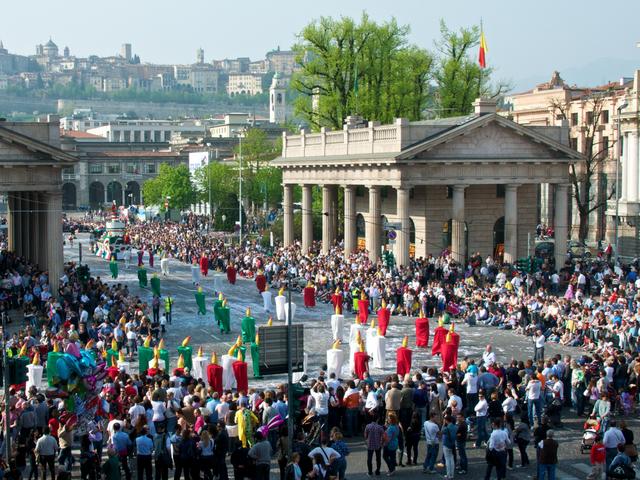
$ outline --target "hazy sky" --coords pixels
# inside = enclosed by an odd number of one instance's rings
[[[518,87],[549,77],[554,68],[560,70],[566,81],[573,82],[617,80],[621,75],[630,76],[635,66],[640,67],[640,50],[635,46],[640,37],[637,21],[640,16],[640,1],[624,0],[615,5],[595,0],[456,0],[442,1],[420,0],[338,0],[305,1],[283,0],[206,1],[184,0],[108,0],[103,2],[72,0],[60,2],[3,0],[0,22],[0,39],[12,53],[33,54],[37,43],[45,43],[51,35],[61,50],[66,44],[76,56],[116,54],[122,43],[130,43],[143,62],[166,63],[192,63],[198,47],[204,47],[206,60],[228,57],[248,56],[254,59],[262,58],[267,50],[280,46],[285,49],[291,45],[304,25],[321,16],[359,16],[364,9],[377,21],[395,16],[399,23],[411,25],[411,42],[430,49],[438,35],[438,23],[442,17],[451,28],[476,23],[483,18],[489,51],[487,63],[496,68],[496,77],[512,81]]]

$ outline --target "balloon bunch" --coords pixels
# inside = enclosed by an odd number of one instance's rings
[[[97,415],[101,414],[102,401],[99,395],[107,373],[105,361],[96,362],[89,350],[80,350],[75,342],[70,342],[65,348],[64,353],[57,358],[55,366],[56,374],[53,379],[53,385],[56,389],[51,395],[55,397],[66,397],[65,404],[65,412],[60,420],[68,425],[75,425],[75,431],[81,435],[89,432]]]

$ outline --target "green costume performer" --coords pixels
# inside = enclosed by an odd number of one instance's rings
[[[143,345],[138,347],[139,369],[140,374],[146,373],[149,368],[150,363],[154,357],[154,350],[150,346],[150,337],[147,337],[144,342]]]
[[[59,347],[56,341],[54,344],[53,351],[47,353],[47,358],[46,369],[48,385],[51,387],[54,385],[54,378],[58,376],[57,368],[56,363],[58,359],[64,355],[64,353],[59,351]]]
[[[115,258],[115,255],[112,255],[110,262],[109,267],[111,273],[112,279],[117,279],[118,277],[119,269],[118,264]]]
[[[160,287],[160,280],[156,273],[154,273],[152,278],[150,281],[151,289],[154,295],[156,295],[161,298]]]
[[[192,362],[192,348],[188,344],[191,338],[190,335],[183,340],[182,345],[177,348],[178,354],[183,356],[185,366],[191,371],[193,365]]]
[[[222,293],[219,293],[218,298],[213,302],[213,306],[214,316],[218,326],[220,326],[221,320],[220,310],[223,306],[224,298]]]
[[[241,329],[242,339],[243,343],[251,343],[255,338],[255,319],[251,316],[251,312],[250,308],[247,308],[245,317],[241,320]]]
[[[219,308],[219,314],[220,318],[219,323],[221,333],[230,333],[230,308],[228,308],[226,298],[223,302],[223,306]]]
[[[140,288],[144,288],[146,287],[148,282],[147,277],[147,273],[146,269],[142,266],[138,268],[138,276],[139,284]]]
[[[255,342],[250,344],[250,351],[252,360],[253,374],[254,378],[262,378],[260,374],[259,349],[259,337],[257,334],[255,337]]]
[[[195,298],[198,308],[198,314],[201,315],[206,315],[206,302],[205,295],[203,292],[202,287],[199,287],[197,292],[195,294]]]

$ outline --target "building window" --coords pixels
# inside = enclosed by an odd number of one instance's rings
[[[62,170],[62,174],[67,176],[76,174],[75,173],[75,167],[64,167]]]
[[[133,141],[136,142],[140,142],[141,140],[141,132],[138,130],[137,130],[133,132]]]
[[[572,113],[571,116],[571,126],[577,126],[578,124],[579,118],[578,113]]]
[[[577,138],[571,138],[569,139],[570,143],[570,147],[575,150],[577,150],[577,146],[578,146],[577,142]]]
[[[601,115],[600,123],[604,125],[609,123],[609,110],[602,110],[600,117]]]
[[[171,137],[171,131],[167,130],[168,131],[164,131],[164,141],[166,142],[170,141]]]
[[[89,173],[92,174],[102,174],[103,172],[103,165],[101,164],[90,164],[89,167]]]
[[[107,168],[107,173],[110,174],[120,174],[121,170],[121,165],[119,164],[109,164]]]
[[[609,137],[607,136],[603,136],[602,139],[602,153],[603,157],[605,157],[609,156],[609,151],[608,153],[609,147]]]
[[[451,199],[453,196],[453,187],[451,186],[447,186],[446,189],[446,197],[447,199]]]
[[[131,140],[131,131],[127,130],[125,130],[124,132],[123,130],[124,138],[124,142],[130,142]]]
[[[496,187],[496,197],[499,198],[505,198],[505,185],[503,184],[497,184]]]
[[[147,174],[155,174],[156,172],[156,164],[154,163],[149,163],[148,165],[147,163],[146,170]]]
[[[151,142],[152,137],[151,133],[153,133],[150,131],[144,131],[144,142]]]
[[[360,185],[358,185],[357,187],[356,185],[356,189],[355,193],[357,197],[363,197],[365,196],[365,192],[366,190],[364,186]]]
[[[586,124],[589,125],[593,125],[593,112],[591,111],[586,113]]]
[[[380,195],[382,199],[387,198],[389,193],[389,187],[385,186],[383,186],[380,191]]]
[[[136,174],[138,173],[136,164],[128,163],[126,166],[126,173],[129,174]]]
[[[161,141],[161,137],[162,133],[161,131],[154,131],[154,140],[155,142],[159,142]]]

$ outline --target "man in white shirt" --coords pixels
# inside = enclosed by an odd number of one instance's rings
[[[478,398],[478,402],[475,406],[474,409],[476,416],[476,428],[477,432],[475,448],[481,448],[483,441],[484,443],[488,439],[487,432],[487,426],[486,424],[488,416],[488,403],[485,398],[484,393],[479,393]]]
[[[534,357],[534,361],[544,360],[544,349],[546,341],[546,338],[540,329],[536,330],[536,335],[534,339],[535,343]]]
[[[449,409],[452,405],[455,400],[458,409],[461,409],[462,405],[462,399],[458,396],[453,388],[448,389],[448,401],[447,406]]]
[[[507,449],[511,448],[511,443],[508,432],[502,428],[502,422],[497,419],[492,422],[493,430],[488,442],[488,451],[487,455],[491,457],[491,461],[487,461],[487,469],[485,474],[485,478],[490,478],[492,469],[495,465],[497,475],[497,479],[506,478]]]
[[[609,423],[609,427],[605,433],[603,437],[603,444],[605,448],[606,452],[606,471],[608,471],[610,466],[613,459],[617,454],[617,446],[620,444],[625,444],[625,439],[620,429],[617,428],[616,420],[611,420]]]
[[[427,454],[423,466],[423,473],[436,473],[435,466],[439,449],[439,438],[440,428],[435,421],[436,417],[436,412],[431,412],[429,420],[424,423],[423,428],[427,446]]]
[[[535,413],[539,424],[541,424],[542,411],[541,388],[541,383],[536,377],[532,377],[527,384],[525,389],[529,422],[533,427],[533,412],[535,407]]]
[[[496,360],[496,358],[495,354],[492,350],[492,347],[489,343],[486,347],[485,351],[483,354],[483,366],[488,367],[494,364]]]
[[[132,406],[129,410],[129,414],[131,419],[131,423],[134,427],[137,422],[139,416],[146,414],[146,410],[142,404],[142,400],[139,396],[135,398],[136,404]]]
[[[467,414],[470,415],[472,410],[478,402],[478,377],[471,372],[466,372],[464,377],[462,381],[462,385],[466,386],[466,396]]]

